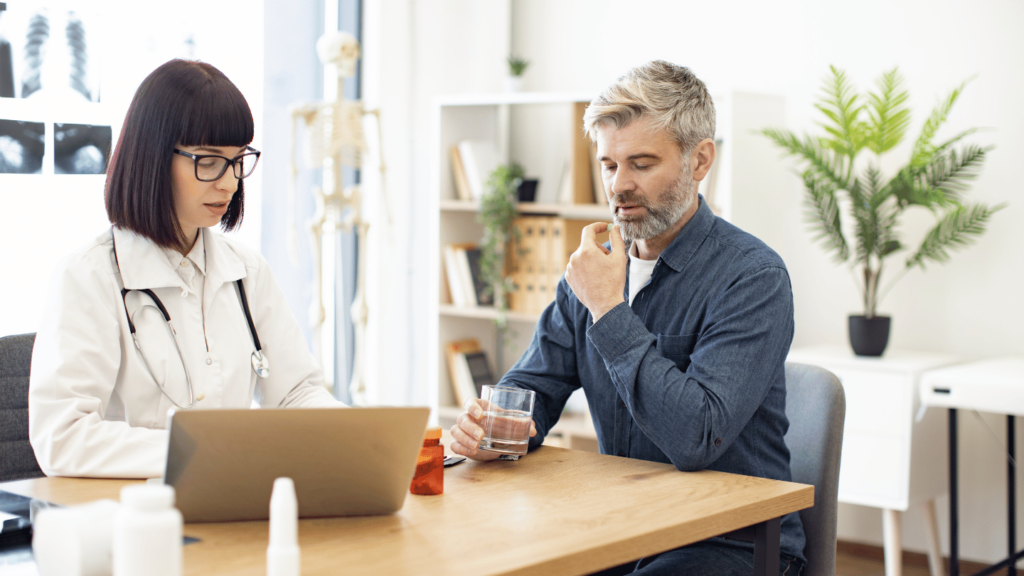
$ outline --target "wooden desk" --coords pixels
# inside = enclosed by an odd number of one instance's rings
[[[543,446],[517,462],[463,463],[447,469],[443,496],[409,496],[400,512],[387,516],[300,520],[299,531],[303,574],[475,574],[584,574],[749,526],[760,525],[771,535],[774,525],[774,548],[778,550],[778,521],[781,516],[813,505],[813,486],[714,472],[681,473],[669,465]],[[183,532],[202,541],[184,547],[185,574],[264,574],[268,531],[267,522],[188,524]],[[100,498],[117,498],[120,488],[129,481],[53,478],[1,483],[2,490],[63,504],[77,504]]]

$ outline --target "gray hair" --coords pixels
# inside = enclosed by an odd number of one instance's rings
[[[685,153],[703,139],[715,137],[715,111],[712,99],[703,82],[687,68],[660,60],[656,60],[632,69],[607,88],[589,104],[583,118],[583,127],[591,140],[596,140],[597,130],[603,122],[610,122],[617,128],[622,128],[642,118],[652,121],[655,127],[668,131]]]

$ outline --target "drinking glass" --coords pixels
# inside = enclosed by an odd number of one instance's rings
[[[480,449],[503,454],[524,455],[527,451],[535,397],[534,391],[515,387],[485,385],[482,390],[481,395],[484,412],[480,419],[484,434],[479,444]]]

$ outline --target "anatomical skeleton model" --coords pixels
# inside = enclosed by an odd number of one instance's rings
[[[313,254],[314,288],[311,316],[315,354],[320,358],[323,327],[326,316],[322,291],[323,263],[322,251],[325,239],[333,244],[336,232],[356,231],[358,248],[355,295],[351,310],[355,330],[355,348],[353,373],[349,388],[353,404],[365,404],[367,392],[364,376],[365,333],[368,314],[365,291],[367,233],[370,225],[363,219],[361,190],[358,184],[342,187],[342,166],[360,168],[367,149],[362,120],[369,115],[375,117],[380,147],[380,110],[364,110],[362,102],[343,99],[344,78],[353,76],[360,53],[359,43],[353,35],[343,32],[326,33],[317,41],[317,54],[324,65],[332,64],[337,72],[337,91],[334,101],[301,103],[289,107],[292,125],[292,144],[290,190],[290,213],[294,216],[295,184],[299,169],[296,163],[298,143],[296,136],[299,120],[305,125],[308,168],[323,168],[329,176],[322,186],[314,186],[312,191],[316,202],[316,210],[309,224]],[[390,220],[385,192],[385,166],[380,152],[380,197],[386,221]],[[294,253],[294,224],[290,225],[290,243]]]

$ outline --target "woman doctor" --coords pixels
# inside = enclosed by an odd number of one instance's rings
[[[47,475],[130,478],[161,476],[165,466],[168,412],[173,409],[248,408],[254,398],[264,407],[343,407],[323,387],[323,372],[313,358],[268,264],[258,253],[209,229],[219,223],[225,232],[239,226],[243,213],[243,179],[252,174],[261,153],[250,147],[255,123],[244,97],[225,75],[209,64],[175,59],[159,67],[142,82],[131,104],[109,165],[105,193],[106,209],[113,226],[62,263],[55,274],[46,311],[34,344],[29,395],[29,433],[39,465]]]

